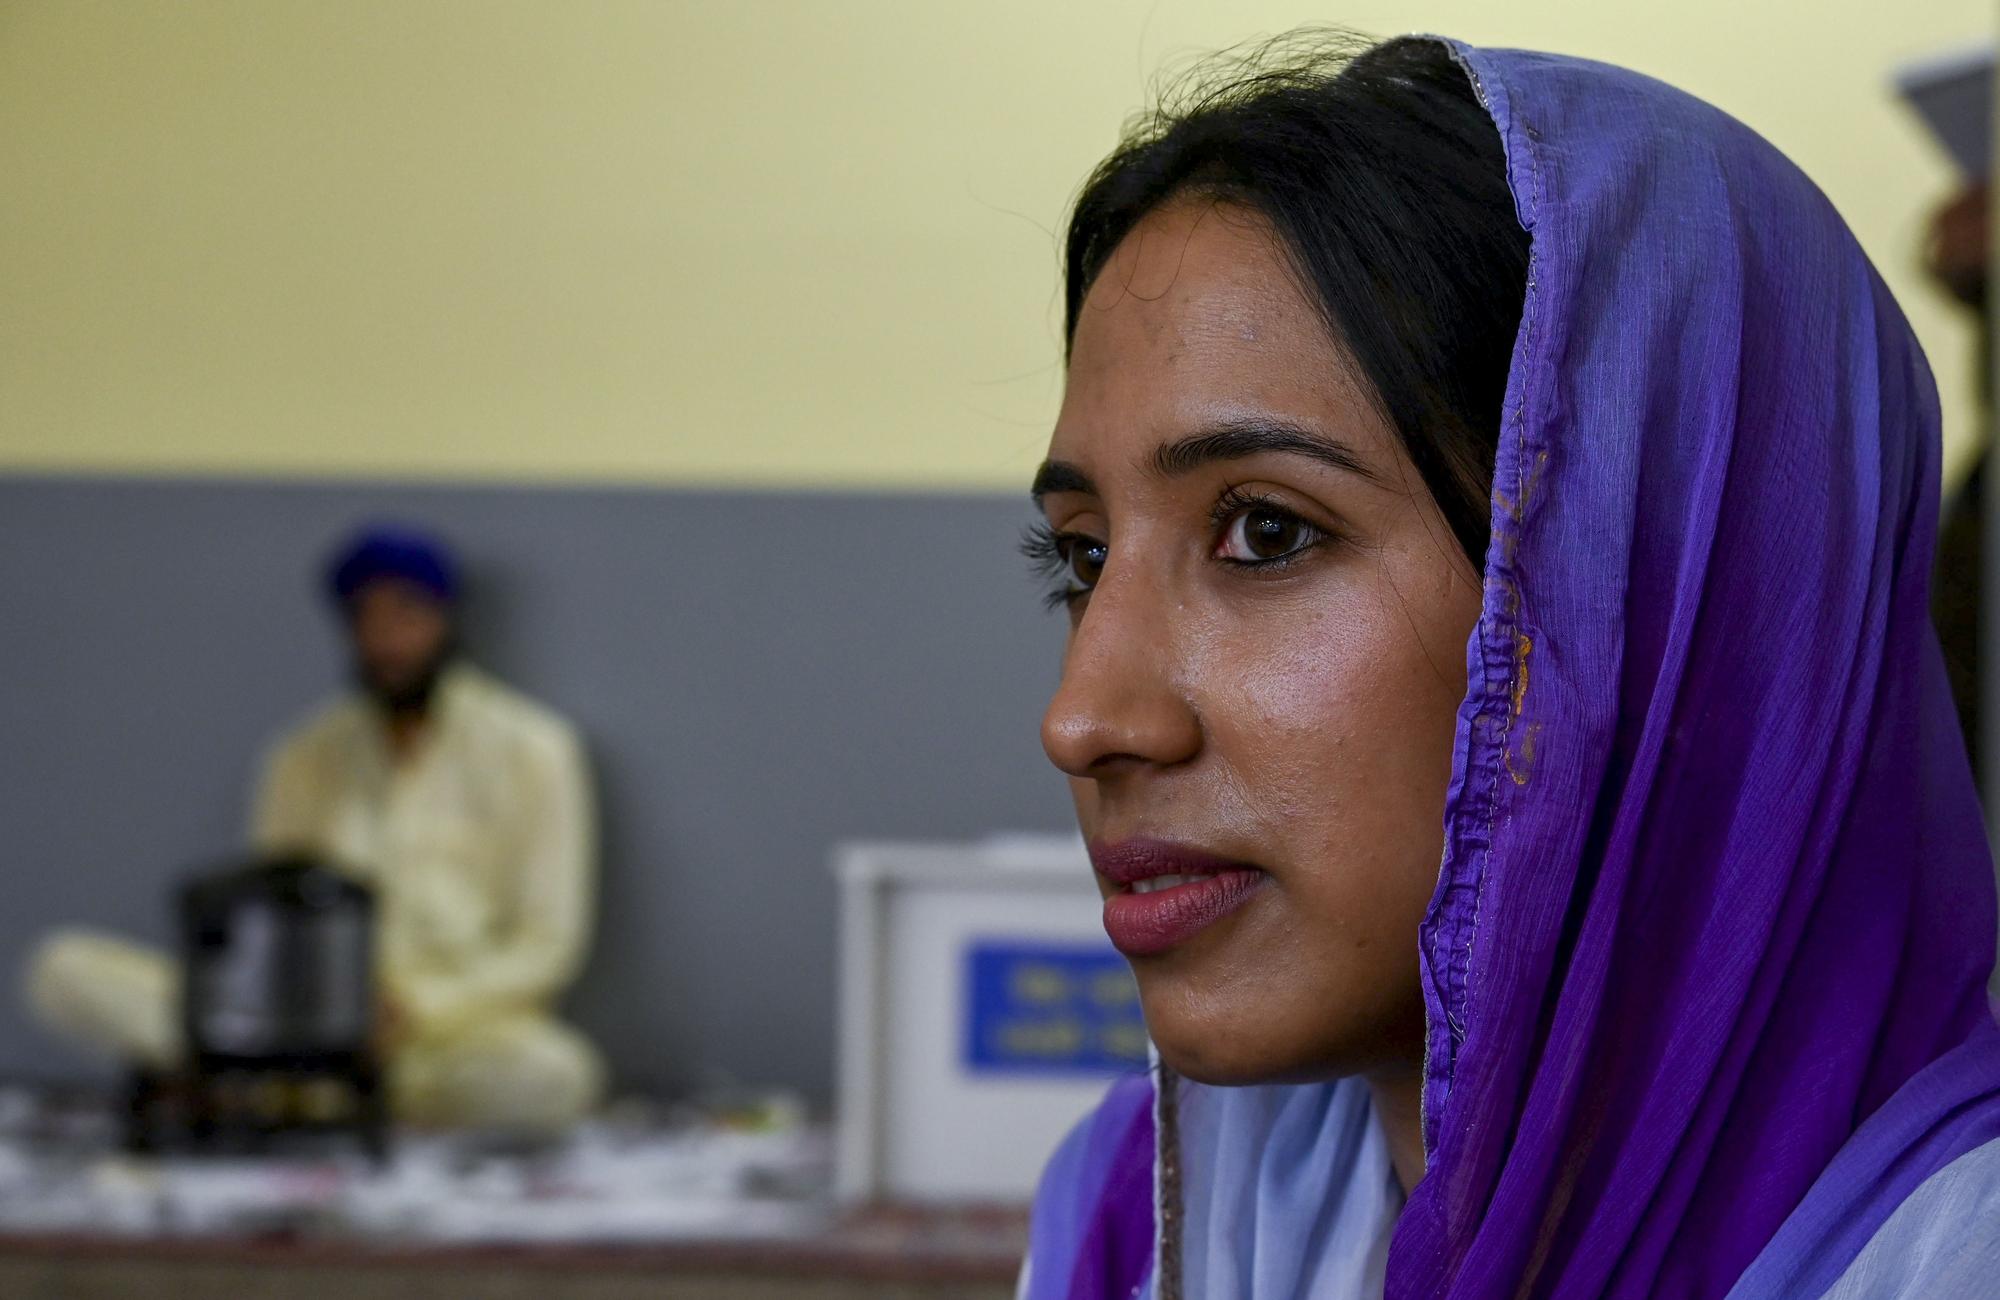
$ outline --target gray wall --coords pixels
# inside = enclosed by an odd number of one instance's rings
[[[1042,611],[1012,544],[1028,512],[1024,497],[840,495],[0,477],[0,868],[0,964],[10,982],[38,933],[74,921],[165,939],[167,890],[187,866],[237,846],[254,758],[270,738],[338,685],[344,663],[314,582],[327,546],[356,522],[381,516],[423,521],[456,540],[473,575],[468,638],[477,659],[574,718],[588,737],[600,783],[605,853],[599,942],[569,1010],[605,1046],[626,1086],[666,1090],[726,1080],[794,1086],[824,1100],[832,1078],[836,892],[826,866],[830,844],[852,836],[974,836],[996,829],[1054,830],[1069,825],[1066,793],[1040,753],[1035,728],[1060,655],[1060,623]],[[12,988],[0,990],[0,1076],[86,1077],[94,1068],[29,1023]]]

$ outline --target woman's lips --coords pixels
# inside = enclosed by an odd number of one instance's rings
[[[1241,906],[1269,878],[1262,869],[1190,848],[1158,841],[1130,840],[1089,846],[1095,870],[1117,888],[1104,902],[1103,924],[1114,946],[1128,957],[1157,955],[1179,945]]]

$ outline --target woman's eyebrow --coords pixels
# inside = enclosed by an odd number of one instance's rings
[[[1352,450],[1335,439],[1284,421],[1249,418],[1223,422],[1159,447],[1150,458],[1153,471],[1163,477],[1178,477],[1213,462],[1234,460],[1265,453],[1285,453],[1305,456],[1327,465],[1375,481],[1379,476]]]
[[[1069,492],[1097,495],[1095,483],[1077,466],[1064,461],[1050,460],[1044,462],[1037,472],[1031,486],[1031,497],[1038,504],[1049,494]]]

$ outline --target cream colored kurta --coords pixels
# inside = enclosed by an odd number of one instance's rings
[[[580,744],[570,726],[556,715],[473,668],[456,667],[440,683],[431,722],[408,760],[395,762],[376,710],[361,697],[338,702],[282,741],[268,758],[253,813],[252,842],[267,853],[303,848],[375,887],[378,906],[378,960],[385,989],[402,1010],[425,1031],[498,1010],[545,1009],[576,974],[586,953],[594,902],[595,852],[591,794]]]
[[[374,886],[377,900],[378,971],[385,992],[405,1020],[388,1063],[393,1107],[401,1118],[429,1123],[549,1127],[572,1121],[594,1104],[602,1091],[603,1065],[587,1039],[552,1016],[552,1002],[577,973],[587,950],[595,897],[594,805],[580,742],[566,721],[473,668],[448,671],[415,752],[397,762],[373,705],[358,696],[336,703],[284,738],[268,756],[255,802],[250,839],[263,852],[304,850]],[[28,998],[42,1020],[70,1036],[159,1068],[179,1060],[178,970],[168,956],[108,935],[68,930],[46,940],[30,964]]]

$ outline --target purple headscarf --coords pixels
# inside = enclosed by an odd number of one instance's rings
[[[1994,959],[1995,898],[1986,841],[1926,602],[1938,491],[1938,413],[1929,371],[1902,315],[1833,207],[1793,165],[1732,118],[1658,83],[1617,69],[1523,52],[1458,51],[1504,142],[1517,210],[1532,239],[1529,287],[1505,400],[1483,618],[1469,650],[1441,881],[1420,938],[1431,1033],[1424,1101],[1430,1166],[1399,1222],[1389,1274],[1394,1295],[1721,1293],[1739,1277],[1858,1131],[1900,1131],[1903,1189],[1970,1143],[1915,1150],[1965,1105],[1985,1117],[1964,1138],[2000,1136],[2000,1062],[1984,987]],[[1905,1089],[1927,1066],[1968,1072],[1964,1096]]]
[[[1926,363],[1893,299],[1826,198],[1767,142],[1719,111],[1646,77],[1581,60],[1452,46],[1502,136],[1517,212],[1533,241],[1527,295],[1504,403],[1481,622],[1468,647],[1469,691],[1460,711],[1441,880],[1419,937],[1430,1029],[1423,1100],[1428,1167],[1397,1222],[1386,1274],[1390,1297],[1723,1295],[1753,1266],[1773,1294],[1818,1295],[1923,1178],[2000,1133],[2000,1042],[1984,992],[1994,956],[1996,902],[1986,838],[1926,604],[1940,461],[1937,406]],[[1035,1269],[1078,1276],[1061,1227],[1038,1215]],[[1129,1139],[1077,1156],[1118,1169],[1151,1156],[1101,1115],[1096,1129]],[[1153,1209],[1127,1196],[1090,1206],[1086,1222],[1146,1219]],[[1119,1275],[1100,1290],[1050,1287],[1048,1294],[1126,1296],[1139,1278]]]

